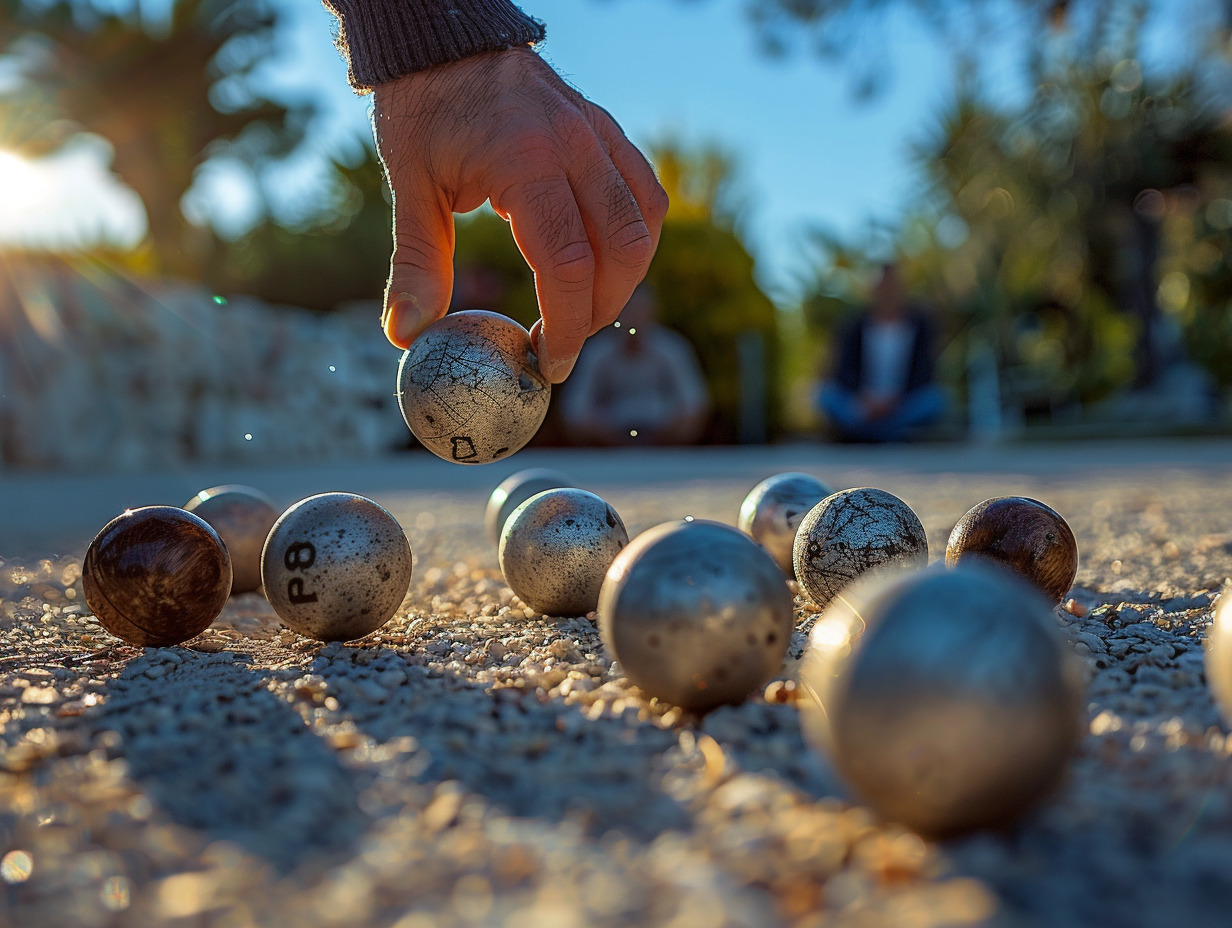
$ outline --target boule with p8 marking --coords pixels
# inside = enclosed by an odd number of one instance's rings
[[[537,612],[552,616],[580,616],[595,610],[604,577],[613,560],[630,541],[625,526],[611,506],[595,494],[575,488],[558,488],[536,493],[516,508],[505,523],[498,551],[500,567],[508,585],[521,600]]]
[[[280,512],[269,497],[254,488],[236,484],[229,484],[209,488],[197,494],[182,507],[203,519],[216,530],[226,546],[231,559],[233,578],[231,593],[236,594],[254,591],[260,588],[261,555],[265,541]]]
[[[542,491],[571,486],[569,478],[557,471],[544,468],[530,468],[513,473],[499,484],[490,495],[485,511],[485,528],[492,540],[498,544],[505,524],[509,516],[515,509],[532,496]]]
[[[621,665],[627,678],[646,693],[684,708],[701,711],[741,701],[779,672],[794,629],[793,600],[780,568],[765,550],[736,528],[704,520],[664,523],[638,535],[614,560],[603,582],[598,605],[599,626],[605,645]]]
[[[1035,585],[1057,605],[1073,586],[1078,566],[1078,547],[1071,528],[1060,514],[1039,500],[1023,497],[1004,497],[985,500],[968,511],[953,528],[948,540],[945,558],[948,567],[975,557],[987,558],[1014,571]]]
[[[801,719],[806,737],[826,753],[851,787],[881,814],[927,836],[943,836],[1010,822],[1059,781],[1081,734],[1084,700],[1080,666],[1064,641],[1047,599],[1025,580],[1000,567],[975,562],[864,579],[833,600],[814,626],[799,670]]]
[[[410,544],[400,524],[389,512],[371,500],[352,493],[332,492],[309,497],[291,506],[278,520],[267,538],[262,557],[262,579],[266,596],[284,624],[301,635],[323,641],[345,641],[363,637],[386,623],[396,612],[406,596],[411,576],[412,560]]]
[[[824,606],[845,587],[859,577],[873,571],[903,566],[924,567],[928,559],[927,537],[920,519],[903,500],[883,490],[865,487],[843,490],[828,496],[807,513],[800,523],[793,549],[794,573],[802,589],[816,604]]]
[[[182,643],[201,633],[220,615],[232,588],[231,557],[218,533],[198,516],[177,507],[151,506],[126,511],[106,524],[89,545],[82,568],[82,584],[87,605],[105,629],[128,643],[150,647],[163,647]]]
[[[809,473],[785,472],[767,478],[756,485],[745,497],[739,510],[738,527],[766,549],[787,575],[794,578],[793,549],[797,529],[804,516],[820,501],[835,491]]]
[[[506,316],[483,310],[469,310],[450,314],[429,326],[402,355],[398,375],[398,400],[404,420],[416,438],[436,456],[461,464],[483,464],[498,460],[522,448],[537,432],[547,413],[552,388],[540,371],[527,330]]]

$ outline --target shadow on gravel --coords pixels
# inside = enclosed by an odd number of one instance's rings
[[[664,791],[665,754],[677,744],[676,732],[636,721],[636,710],[620,717],[584,718],[580,706],[539,699],[534,691],[512,687],[493,689],[410,662],[405,652],[383,649],[343,649],[319,654],[313,666],[339,703],[339,715],[353,722],[358,730],[378,743],[411,738],[415,781],[426,784],[454,781],[507,814],[550,822],[571,821],[593,835],[614,831],[633,839],[649,841],[665,830],[686,826],[690,818],[685,808]],[[359,678],[351,665],[357,654],[370,665]],[[371,685],[374,678],[386,681],[379,692]],[[401,684],[389,681],[400,674],[405,675]]]
[[[268,675],[252,670],[242,656],[227,653],[205,654],[179,648],[149,651],[131,662],[105,692],[102,706],[82,718],[85,727],[99,733],[109,730],[119,734],[111,750],[128,763],[131,777],[146,790],[157,811],[181,825],[204,832],[210,838],[231,841],[285,873],[314,857],[348,854],[369,824],[358,803],[360,788],[354,772],[341,765],[337,753],[310,730],[295,710],[266,689]]]

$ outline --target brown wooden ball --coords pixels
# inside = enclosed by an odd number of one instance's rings
[[[227,549],[216,531],[198,516],[173,506],[152,506],[127,511],[107,524],[91,542],[84,560],[82,582],[87,604],[105,629],[131,644],[156,647],[186,642],[206,629],[222,611],[232,588],[232,570]]]
[[[1075,536],[1063,517],[1050,507],[1038,500],[1022,497],[1005,497],[985,500],[968,511],[956,524],[949,537],[946,552],[946,564],[951,567],[970,557],[982,557],[1004,565],[1027,579],[1040,589],[1055,603],[1059,603],[1072,587],[1078,569],[1078,551]]]

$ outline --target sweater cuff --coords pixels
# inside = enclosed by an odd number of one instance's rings
[[[323,0],[338,20],[336,43],[348,62],[348,81],[358,91],[424,69],[484,52],[537,43],[545,37],[545,26],[506,0],[335,0]]]

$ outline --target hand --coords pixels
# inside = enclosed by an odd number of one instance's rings
[[[477,55],[401,78],[375,87],[375,136],[394,196],[394,249],[383,328],[393,344],[406,348],[425,327],[446,313],[453,284],[454,213],[474,210],[486,200],[510,223],[515,241],[534,273],[541,317],[530,332],[544,375],[554,383],[567,378],[586,338],[613,322],[644,275],[657,246],[668,199],[648,163],[608,113],[573,90],[534,51],[521,47]]]

